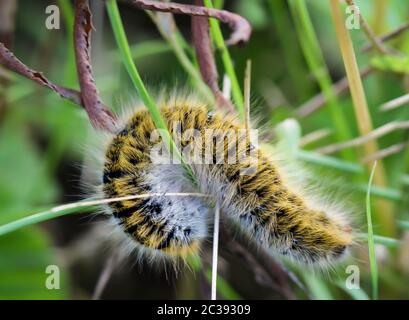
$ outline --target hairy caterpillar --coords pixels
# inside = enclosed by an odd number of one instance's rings
[[[182,147],[190,146],[190,165],[197,180],[196,186],[187,178],[181,164],[158,163],[161,157],[168,158],[169,154],[151,156],[156,142],[151,139],[156,128],[147,110],[139,109],[125,119],[123,125],[118,125],[117,132],[110,139],[104,151],[103,168],[99,174],[102,194],[106,198],[110,198],[152,193],[164,195],[110,203],[106,210],[133,245],[152,255],[159,255],[167,257],[184,256],[199,253],[201,244],[208,236],[210,209],[205,199],[191,196],[173,197],[164,193],[189,193],[199,191],[209,195],[219,203],[224,217],[236,224],[257,243],[272,252],[286,255],[302,263],[318,265],[324,265],[340,258],[353,241],[352,232],[346,221],[335,209],[322,207],[311,202],[293,186],[288,184],[277,163],[244,138],[238,138],[232,146],[227,144],[228,138],[244,128],[232,117],[216,112],[210,112],[206,106],[192,98],[181,98],[160,102],[162,114],[171,133],[175,136],[178,127],[182,136],[191,130],[197,134],[189,134],[179,141]],[[203,147],[203,139],[209,130],[223,141],[217,145],[212,139],[211,148]],[[226,162],[227,154],[233,145],[235,152],[235,160],[253,150],[253,157],[242,157],[246,161]],[[210,158],[211,162],[198,162],[197,156]],[[243,174],[252,164],[253,172]],[[221,162],[215,157],[222,152]]]

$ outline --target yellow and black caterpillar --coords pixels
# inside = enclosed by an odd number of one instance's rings
[[[163,102],[161,107],[162,115],[171,133],[175,133],[177,126],[183,135],[192,129],[197,133],[180,142],[182,147],[192,144],[201,157],[211,158],[210,162],[191,161],[190,165],[199,185],[194,185],[186,176],[181,164],[157,163],[159,155],[152,159],[152,151],[157,141],[153,141],[152,137],[155,127],[148,111],[141,109],[136,111],[118,128],[117,132],[111,139],[105,152],[102,179],[102,191],[105,198],[112,198],[151,193],[164,194],[155,197],[141,198],[111,203],[107,209],[120,227],[135,244],[146,251],[167,256],[185,256],[199,251],[201,242],[208,237],[210,210],[208,204],[203,198],[193,197],[175,197],[164,195],[168,193],[178,193],[201,192],[209,195],[218,202],[224,217],[234,222],[257,243],[273,253],[287,255],[302,263],[324,265],[341,257],[353,241],[350,229],[343,217],[320,207],[313,205],[301,194],[287,184],[277,164],[261,151],[246,140],[236,141],[235,146],[237,155],[244,154],[255,148],[253,154],[256,158],[255,171],[249,174],[241,174],[245,166],[249,165],[249,161],[230,163],[216,160],[217,147],[212,144],[211,148],[204,148],[200,141],[209,131],[237,133],[242,127],[234,118],[215,112],[209,112],[207,107],[188,97],[171,103]],[[224,135],[222,144],[224,157],[229,148]]]

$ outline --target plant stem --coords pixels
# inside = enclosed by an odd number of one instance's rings
[[[371,209],[371,203],[370,199],[371,191],[371,187],[375,172],[376,168],[376,161],[373,166],[368,184],[366,199],[366,214],[368,230],[367,238],[368,240],[368,246],[370,267],[371,271],[372,293],[372,299],[377,301],[378,295],[378,272],[376,259],[375,248],[375,244],[373,231]]]
[[[299,49],[295,36],[292,32],[283,32],[283,30],[291,30],[293,27],[287,13],[285,1],[268,0],[273,24],[281,47],[283,51],[283,57],[285,60],[289,76],[295,89],[295,94],[299,95],[299,99],[303,100],[307,99],[312,91],[311,81],[309,81],[308,76],[301,76],[308,73],[307,72],[302,60],[302,56]]]
[[[225,70],[227,74],[230,79],[232,87],[232,94],[235,105],[241,118],[244,119],[244,115],[243,94],[237,77],[231,57],[224,40],[219,23],[216,19],[210,18],[210,27],[212,36],[215,42],[216,46],[219,51],[221,55]],[[204,0],[206,7],[213,8],[212,0]]]
[[[331,0],[330,3],[337,36],[343,59],[349,83],[355,112],[355,116],[360,134],[362,136],[370,133],[373,129],[372,121],[360,74],[352,41],[349,33],[345,26],[341,9],[337,0]],[[391,206],[385,202],[379,201],[378,205],[379,209],[376,213],[375,217],[384,235],[393,236],[396,234],[395,218]],[[379,161],[377,170],[374,175],[374,181],[377,186],[386,186],[387,182],[385,172],[381,161]],[[376,153],[378,150],[378,146],[376,140],[371,140],[364,144],[364,152],[366,157]],[[368,165],[370,171],[373,162],[369,162]]]
[[[64,19],[67,32],[66,31],[67,42],[66,53],[66,57],[64,67],[64,85],[68,86],[72,86],[76,84],[77,78],[75,70],[76,70],[75,63],[75,57],[73,44],[74,44],[72,31],[74,24],[74,10],[72,4],[67,0],[58,0],[58,4],[61,9]]]
[[[75,213],[83,213],[86,211],[91,211],[97,208],[94,204],[88,204],[79,202],[72,204],[59,206],[54,208],[31,215],[25,217],[14,221],[4,225],[0,226],[0,236],[1,236],[19,229],[28,226],[42,222],[62,216]]]
[[[338,141],[347,140],[351,138],[350,129],[340,105],[331,80],[328,69],[325,62],[322,51],[309,14],[308,9],[304,0],[289,0],[290,8],[292,13],[302,50],[308,65],[311,71],[314,75],[328,103],[332,121],[334,124],[336,129],[335,131]],[[352,161],[355,159],[354,152],[351,150],[345,150],[341,153],[344,158]]]
[[[186,47],[190,48],[185,42],[180,32],[174,30],[177,28],[175,24],[173,24],[173,19],[169,22],[169,19],[166,19],[167,24],[165,25],[161,21],[161,17],[156,14],[151,12],[147,12],[150,17],[158,29],[163,38],[164,38],[172,49],[181,66],[190,77],[193,83],[196,87],[200,93],[200,96],[205,99],[213,106],[215,102],[214,96],[212,92],[208,86],[204,83],[198,70],[192,62],[189,57],[185,50]],[[172,27],[169,27],[169,23],[171,23],[172,23]]]

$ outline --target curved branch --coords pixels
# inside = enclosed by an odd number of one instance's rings
[[[89,116],[91,122],[94,127],[100,129],[104,129],[112,131],[115,126],[115,117],[103,104],[99,96],[99,95],[92,72],[92,68],[90,60],[91,32],[93,28],[92,21],[92,15],[90,11],[88,0],[75,0],[75,7],[74,44],[77,70],[81,91],[81,97],[85,108]]]
[[[227,111],[233,113],[235,110],[231,102],[224,97],[218,85],[218,74],[214,57],[211,45],[211,41],[209,33],[209,20],[204,17],[192,16],[191,22],[192,42],[195,49],[198,62],[203,81],[205,82],[212,91],[216,99],[217,106],[226,108]],[[203,5],[203,0],[195,0],[195,5]]]
[[[9,50],[5,47],[3,43],[0,43],[0,64],[4,65],[7,68],[37,83],[50,89],[58,94],[62,97],[69,100],[74,103],[78,105],[83,106],[80,92],[75,90],[59,86],[53,83],[49,80],[40,72],[32,69],[27,66],[21,61]]]
[[[239,15],[225,10],[220,10],[201,6],[181,4],[169,2],[163,2],[147,0],[121,0],[132,5],[140,9],[164,12],[170,12],[176,14],[180,14],[194,16],[212,17],[224,23],[228,24],[233,31],[229,40],[225,41],[229,45],[233,45],[245,43],[249,40],[251,33],[251,25],[246,19]]]

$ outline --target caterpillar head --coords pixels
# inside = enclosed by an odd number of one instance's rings
[[[281,245],[279,248],[280,253],[304,264],[323,266],[336,262],[346,255],[348,248],[352,245],[353,241],[352,229],[347,224],[332,217],[321,211],[317,211],[291,206],[285,209],[286,215],[277,218],[277,233],[281,235]]]

